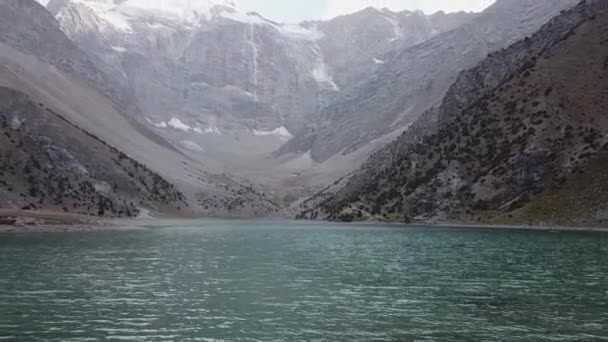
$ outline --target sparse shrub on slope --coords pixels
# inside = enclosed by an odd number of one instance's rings
[[[473,70],[464,72],[448,94],[441,108],[428,112],[423,131],[408,133],[370,159],[342,190],[324,200],[318,207],[331,220],[347,218],[360,207],[371,207],[366,216],[380,220],[403,221],[419,219],[433,219],[478,222],[501,218],[505,221],[542,221],[551,218],[515,215],[515,212],[523,212],[550,191],[565,187],[568,179],[587,172],[608,138],[608,119],[603,110],[608,107],[608,75],[604,64],[608,49],[608,18],[603,3],[589,0],[555,19],[532,37],[489,57]],[[485,75],[497,75],[496,69],[501,63],[510,67],[500,67],[513,72],[504,74],[494,86]],[[463,94],[464,88],[476,93]]]

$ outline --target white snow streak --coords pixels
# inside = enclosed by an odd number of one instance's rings
[[[213,134],[222,135],[221,131],[215,126],[210,126],[204,130],[204,133],[209,134]]]
[[[253,84],[253,99],[256,103],[258,100],[257,88],[258,86],[258,48],[255,41],[255,29],[256,23],[251,22],[250,26],[250,30],[249,43],[251,47],[252,61],[252,68],[251,72]]]
[[[143,14],[146,15],[154,15],[165,18],[169,17],[177,20],[189,22],[195,22],[201,19],[210,17],[214,8],[218,7],[225,8],[229,8],[236,11],[239,7],[237,2],[233,0],[141,0],[128,0],[117,6],[120,11],[135,16]]]
[[[168,126],[178,130],[181,130],[187,132],[191,130],[192,128],[184,123],[180,120],[177,118],[173,118],[168,122]]]
[[[321,59],[317,64],[311,71],[312,76],[319,84],[324,86],[328,86],[335,91],[339,91],[339,88],[329,73],[326,65]]]
[[[300,25],[281,25],[276,27],[282,34],[288,38],[295,40],[299,40],[314,41],[322,39],[324,37],[323,33],[319,31],[316,27],[311,28],[307,28]]]
[[[186,132],[188,132],[193,129],[192,128],[177,118],[173,118],[168,122],[163,121],[159,123],[156,123],[146,117],[146,120],[152,125],[158,128],[171,128],[179,130]]]
[[[107,23],[112,27],[119,30],[129,32],[133,32],[127,16],[120,12],[116,10],[116,5],[112,2],[105,2],[89,0],[71,0],[72,3],[77,3],[86,6],[92,10],[98,17]]]
[[[384,60],[376,59],[378,58],[373,58],[374,62],[377,64],[382,65],[386,63]]]
[[[276,136],[280,137],[284,139],[289,139],[293,138],[292,134],[283,126],[280,127],[275,129],[271,131],[265,131],[253,130],[253,134],[257,136]]]
[[[164,122],[157,123],[153,122],[153,121],[146,117],[145,119],[152,125],[158,128],[167,128],[167,123],[163,121]]]
[[[305,40],[312,41],[321,39],[324,35],[315,27],[309,28],[296,24],[278,24],[268,20],[255,13],[245,13],[241,11],[239,3],[234,0],[127,0],[115,5],[114,0],[69,0],[69,1],[87,6],[100,18],[107,23],[108,27],[128,32],[134,32],[129,20],[144,17],[148,26],[153,29],[161,28],[166,26],[156,21],[150,21],[150,19],[178,21],[186,23],[188,27],[195,27],[203,20],[209,20],[215,17],[219,17],[252,25],[269,25],[286,37],[293,40]]]
[[[267,20],[259,15],[254,13],[226,12],[221,12],[221,17],[231,20],[252,25],[266,25],[274,28],[287,38],[295,40],[303,40],[314,41],[323,38],[323,33],[319,31],[316,27],[311,28],[307,28],[301,25],[295,24],[277,24]]]
[[[388,42],[393,42],[398,40],[402,38],[403,35],[401,29],[400,25],[397,20],[394,19],[386,16],[384,17],[393,27],[394,36],[388,40],[390,41]]]

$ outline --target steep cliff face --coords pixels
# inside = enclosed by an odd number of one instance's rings
[[[606,77],[608,49],[606,32],[608,27],[607,4],[602,1],[586,1],[555,18],[534,35],[502,51],[492,54],[473,69],[463,72],[447,93],[439,109],[426,112],[418,126],[421,130],[409,132],[374,156],[336,194],[320,193],[317,208],[304,211],[301,216],[348,220],[368,218],[397,221],[419,219],[470,222],[596,224],[606,219],[606,208],[602,197],[607,185],[601,171],[606,154],[608,130],[608,120],[603,112],[608,100]]]
[[[102,203],[103,215],[133,215],[141,208],[166,213],[185,215],[239,216],[274,215],[277,206],[245,182],[226,175],[209,173],[200,163],[190,159],[146,126],[135,120],[136,113],[124,108],[119,98],[98,90],[108,78],[89,60],[87,56],[60,31],[54,18],[41,6],[32,0],[19,1],[0,1],[0,24],[0,86],[3,90],[0,99],[4,140],[2,147],[4,169],[2,176],[2,206],[17,207],[31,205],[95,214],[101,210],[95,204]],[[65,194],[63,198],[55,197],[59,192]]]
[[[145,9],[132,0],[121,2],[111,0],[97,1],[52,0],[48,6],[64,30],[120,88],[128,86],[134,102],[141,108],[145,117],[142,122],[196,158],[238,168],[257,168],[262,160],[277,167],[278,162],[265,157],[296,135],[304,134],[309,128],[320,124],[319,113],[333,101],[344,88],[362,81],[385,63],[387,52],[412,46],[469,21],[475,15],[464,13],[427,16],[420,12],[405,12],[397,13],[370,8],[350,16],[343,16],[327,22],[309,22],[291,25],[272,22],[255,13],[244,13],[236,2],[198,1],[205,8],[185,8],[173,14],[151,2]]]
[[[61,27],[53,17],[38,4],[34,1],[22,1],[0,0],[1,11],[0,16],[0,42],[4,43],[17,49],[22,52],[35,55],[41,60],[56,67],[66,73],[83,79],[123,106],[127,107],[127,87],[117,88],[115,83],[109,77],[99,70],[93,60],[62,32]]]
[[[577,0],[532,1],[528,0],[501,0],[467,23],[409,48],[395,50],[384,57],[386,62],[374,73],[363,82],[352,84],[341,91],[333,102],[322,111],[319,123],[303,134],[298,135],[280,150],[280,154],[309,150],[313,160],[325,161],[339,154],[348,154],[376,139],[380,139],[391,132],[402,130],[414,122],[426,110],[439,103],[451,84],[455,81],[460,71],[472,67],[492,52],[504,48],[534,32],[561,11],[577,4]]]
[[[386,55],[392,51],[408,48],[421,43],[443,32],[449,31],[473,19],[477,14],[463,12],[447,14],[440,12],[433,15],[426,15],[419,11],[414,12],[406,11],[396,13],[386,9],[382,10],[370,7],[353,14],[315,23],[318,29],[324,35],[319,39],[318,44],[326,62],[330,67],[331,73],[337,84],[342,88],[363,82],[383,65],[387,63]]]

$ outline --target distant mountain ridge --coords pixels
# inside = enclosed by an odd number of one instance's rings
[[[456,79],[460,71],[472,67],[488,54],[506,47],[534,32],[561,11],[577,4],[579,0],[557,0],[543,1],[521,0],[501,0],[468,21],[457,27],[411,47],[393,50],[386,57],[385,63],[361,82],[355,83],[343,89],[336,97],[320,114],[320,124],[313,124],[307,132],[298,135],[279,150],[279,154],[285,154],[309,151],[314,160],[322,162],[341,154],[349,154],[377,139],[382,139],[391,133],[403,131],[428,109],[439,104],[449,87]]]

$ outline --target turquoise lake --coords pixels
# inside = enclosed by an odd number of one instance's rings
[[[17,341],[55,340],[60,341],[491,341],[585,341],[608,340],[608,234],[575,232],[519,231],[473,229],[230,221],[159,221],[131,231],[74,233],[0,234],[0,340]]]

